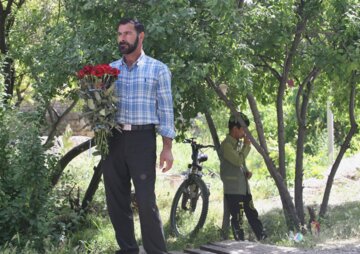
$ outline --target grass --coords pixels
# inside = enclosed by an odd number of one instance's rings
[[[299,244],[289,237],[289,233],[286,228],[282,211],[278,208],[269,209],[259,215],[267,231],[268,237],[265,243],[287,246],[293,246],[303,248],[311,248],[321,243],[325,243],[330,240],[353,238],[360,238],[360,209],[359,202],[349,202],[335,206],[329,206],[327,216],[321,223],[321,233],[319,238],[308,233]],[[104,188],[102,181],[90,207],[90,213],[79,223],[75,229],[64,233],[63,238],[56,243],[49,241],[45,243],[44,253],[112,253],[118,248],[113,229],[106,211]],[[221,241],[220,229],[222,224],[223,204],[222,184],[219,177],[212,177],[206,173],[204,180],[210,187],[210,200],[209,211],[205,225],[194,238],[176,238],[171,234],[169,222],[171,203],[180,182],[173,182],[159,173],[156,185],[157,202],[162,220],[169,250],[181,250],[185,248],[195,248],[207,242]],[[92,174],[92,169],[100,160],[89,153],[85,152],[72,161],[66,169],[57,188],[58,194],[63,197],[63,205],[68,206],[67,199],[68,195],[75,195],[75,191],[69,193],[70,190],[79,188],[82,197],[90,181]],[[263,171],[253,171],[254,175],[251,180],[252,192],[256,206],[263,199],[276,196],[277,191],[272,179],[259,174]],[[191,151],[189,144],[174,144],[174,155],[176,159],[171,174],[178,174],[185,171],[190,160]],[[209,149],[205,151],[209,156],[209,160],[203,164],[218,174],[219,163],[215,151]],[[11,254],[19,251],[14,243],[0,246],[0,253]],[[137,241],[141,244],[141,237],[139,219],[135,216],[135,229]],[[255,236],[245,222],[246,239],[254,240]],[[21,251],[21,253],[35,253],[30,244]],[[339,192],[350,187],[341,186],[334,188]],[[248,165],[259,165],[255,160]],[[159,140],[158,151],[162,145]]]

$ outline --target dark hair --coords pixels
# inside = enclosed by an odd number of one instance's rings
[[[122,18],[119,22],[117,27],[118,29],[120,25],[124,25],[129,23],[134,24],[135,30],[137,31],[137,35],[138,34],[142,32],[144,32],[144,26],[141,22],[136,19],[130,18]]]
[[[229,131],[231,131],[232,128],[236,126],[238,128],[243,127],[240,122],[234,114],[232,114],[229,119],[228,124]],[[250,121],[246,115],[241,112],[239,112],[239,113],[241,117],[244,121],[247,127],[250,125]]]

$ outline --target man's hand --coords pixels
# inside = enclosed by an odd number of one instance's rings
[[[160,154],[160,164],[159,166],[162,171],[162,172],[166,172],[172,168],[173,162],[172,148],[172,139],[165,137],[163,137],[163,149],[161,153]]]
[[[247,179],[250,179],[252,176],[252,172],[251,171],[247,171],[246,174]]]
[[[163,149],[161,153],[160,154],[160,164],[159,166],[161,170],[162,168],[162,172],[166,172],[171,169],[171,168],[173,164],[173,157],[171,149]]]

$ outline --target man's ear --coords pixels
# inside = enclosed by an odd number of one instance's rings
[[[142,31],[139,35],[139,39],[142,41],[143,41],[145,37],[145,33],[143,32]]]

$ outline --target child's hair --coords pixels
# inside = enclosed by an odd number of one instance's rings
[[[233,114],[232,114],[229,119],[228,124],[229,132],[235,125],[238,128],[243,127],[240,122],[241,121],[237,120],[235,115]],[[250,122],[247,116],[241,112],[239,112],[239,113],[241,117],[244,121],[247,127],[250,125]]]

